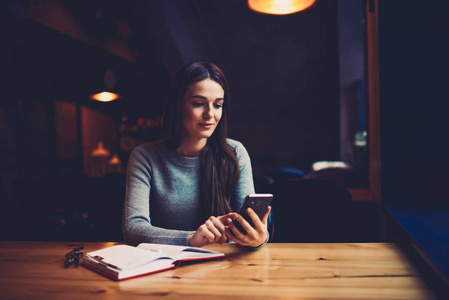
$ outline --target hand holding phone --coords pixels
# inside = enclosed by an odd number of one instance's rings
[[[254,225],[250,217],[247,212],[247,209],[250,208],[257,214],[260,219],[262,218],[273,198],[273,194],[249,194],[245,199],[243,204],[240,208],[238,212],[250,225],[254,227]],[[241,233],[246,234],[246,232],[241,225],[237,220],[233,220],[233,223]]]

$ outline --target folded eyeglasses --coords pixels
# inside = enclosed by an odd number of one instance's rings
[[[84,249],[84,247],[80,247],[74,249],[65,255],[66,259],[64,262],[64,264],[65,268],[74,267],[78,267],[80,262],[79,260],[83,257],[84,253],[80,251]]]

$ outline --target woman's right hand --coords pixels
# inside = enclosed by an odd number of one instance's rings
[[[211,244],[216,243],[222,244],[227,241],[227,237],[225,234],[225,221],[229,215],[227,215],[216,217],[212,216],[203,224],[199,227],[195,233],[189,236],[188,241],[190,246],[196,247],[200,247]]]

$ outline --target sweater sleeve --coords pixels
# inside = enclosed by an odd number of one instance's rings
[[[236,145],[230,145],[234,147],[236,152],[240,167],[240,178],[237,186],[235,190],[231,195],[230,204],[234,211],[238,211],[244,200],[247,195],[255,193],[253,178],[251,162],[249,155],[245,147],[239,142],[230,140]]]
[[[137,245],[144,242],[151,243],[182,245],[188,246],[188,236],[195,231],[174,230],[157,227],[152,225],[150,215],[150,196],[152,173],[152,169],[149,162],[148,153],[141,147],[136,147],[131,154],[128,163],[126,177],[126,187],[125,200],[123,214],[123,221],[122,225],[124,238],[126,243],[132,245]]]

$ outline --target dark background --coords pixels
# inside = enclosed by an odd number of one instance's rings
[[[100,139],[112,153],[119,153],[125,164],[127,152],[120,151],[120,126],[123,115],[135,126],[139,117],[158,120],[162,112],[162,103],[170,79],[181,66],[190,61],[213,61],[227,73],[231,92],[230,137],[241,141],[250,153],[255,174],[264,174],[273,169],[284,167],[310,172],[312,163],[319,161],[344,161],[354,166],[359,180],[352,184],[358,187],[367,187],[366,150],[353,146],[356,132],[366,130],[364,83],[364,1],[339,1],[319,0],[308,10],[291,15],[279,16],[261,14],[249,10],[245,1],[238,0],[148,1],[86,1],[9,1],[2,4],[2,31],[0,121],[2,221],[2,239],[86,239],[86,232],[90,232],[92,240],[119,240],[123,187],[123,174],[114,174],[100,180],[89,176],[90,154]],[[106,69],[113,69],[117,79],[114,91],[123,95],[119,101],[110,103],[93,103],[88,95],[101,91],[105,85],[103,78]]]
[[[439,299],[447,298],[449,291],[449,205],[447,193],[449,158],[449,123],[447,118],[449,111],[449,69],[449,2],[436,0],[423,3],[399,1],[379,1],[379,45],[381,160],[382,209],[386,214],[385,228],[387,239],[401,244]]]

